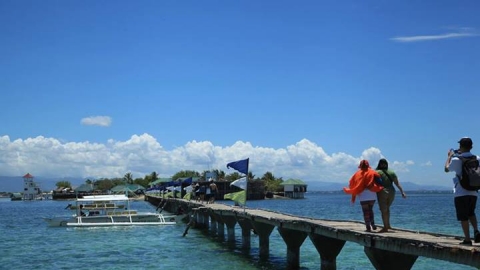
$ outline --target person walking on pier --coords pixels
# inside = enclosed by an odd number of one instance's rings
[[[208,202],[210,203],[214,203],[218,188],[213,179],[212,177],[209,181],[210,182],[209,186],[211,191],[210,190],[211,194],[210,192],[210,197]]]
[[[361,206],[367,233],[377,229],[374,220],[374,216],[373,207],[375,203],[376,199],[376,193],[382,190],[384,188],[375,180],[380,178],[380,175],[374,170],[370,166],[368,160],[362,160],[358,166],[359,170],[352,176],[349,182],[349,187],[342,190],[347,193],[352,195],[351,201],[354,203],[357,196],[359,198]]]
[[[460,178],[462,175],[462,170],[463,164],[461,158],[466,158],[474,156],[470,151],[473,147],[473,143],[471,138],[465,137],[459,140],[459,149],[455,151],[449,149],[444,171],[447,172],[455,172],[455,176],[453,179],[454,189],[454,203],[456,212],[457,220],[460,221],[465,238],[460,244],[463,245],[472,245],[470,234],[469,225],[473,226],[474,234],[474,243],[480,243],[480,233],[478,229],[478,225],[475,211],[477,200],[477,191],[464,189],[460,183]],[[476,159],[480,161],[480,157],[476,156]]]
[[[398,178],[395,172],[388,168],[388,161],[383,158],[379,160],[376,170],[380,175],[382,179],[383,190],[377,193],[377,197],[380,210],[384,227],[378,232],[387,232],[392,229],[390,221],[390,208],[394,200],[396,191],[394,185],[399,189],[403,198],[406,198],[406,195],[402,187],[399,182]]]

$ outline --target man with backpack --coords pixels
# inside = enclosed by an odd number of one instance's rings
[[[472,155],[470,151],[473,145],[471,138],[465,137],[459,140],[459,149],[454,151],[453,149],[449,150],[447,159],[445,165],[445,172],[455,172],[455,177],[453,178],[454,188],[454,203],[456,211],[457,220],[460,221],[465,238],[460,244],[463,245],[472,245],[472,241],[470,237],[469,225],[472,225],[474,232],[474,243],[480,243],[480,233],[478,229],[477,219],[475,214],[475,210],[477,201],[477,192],[478,188],[469,185],[469,178],[475,178],[475,173],[478,172],[478,161],[480,157]],[[476,163],[477,170],[475,171],[475,165]]]

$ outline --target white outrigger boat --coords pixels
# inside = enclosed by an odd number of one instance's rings
[[[92,227],[119,226],[154,225],[173,225],[177,223],[179,216],[172,215],[166,216],[160,213],[150,212],[140,212],[130,209],[130,202],[128,197],[124,195],[98,195],[94,196],[86,196],[76,199],[75,207],[71,207],[77,212],[72,216],[64,217],[45,218],[49,225],[53,227]]]

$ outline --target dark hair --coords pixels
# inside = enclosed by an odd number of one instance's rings
[[[388,170],[388,161],[386,159],[382,158],[383,159],[380,159],[376,168],[376,170],[381,170],[385,169]]]
[[[360,168],[362,170],[367,170],[370,166],[368,161],[366,160],[362,160],[359,165],[358,168]]]
[[[459,143],[461,148],[464,148],[470,150],[472,149],[473,142],[472,142],[471,138],[467,137],[465,137],[461,139],[457,142]]]

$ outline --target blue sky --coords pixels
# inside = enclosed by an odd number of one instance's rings
[[[366,158],[375,166],[380,157],[386,157],[401,180],[423,184],[450,185],[452,175],[443,173],[446,152],[463,136],[473,137],[475,153],[480,134],[476,113],[480,98],[479,83],[480,57],[480,2],[474,1],[211,1],[4,1],[0,1],[0,81],[2,112],[0,116],[0,175],[15,176],[29,172],[38,176],[117,177],[131,171],[136,178],[155,171],[166,178],[181,170],[221,169],[229,173],[225,163],[249,157],[251,171],[259,177],[269,170],[277,177],[298,178],[308,181],[347,182],[360,160]]]

